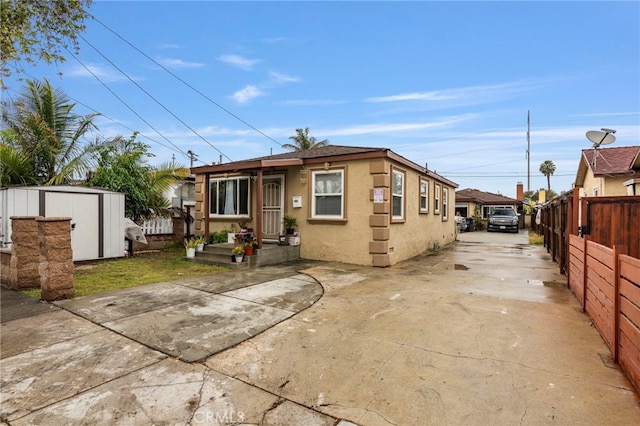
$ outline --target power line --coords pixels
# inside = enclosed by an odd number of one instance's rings
[[[100,24],[105,28],[131,47],[175,78],[186,86],[223,111],[271,141],[282,147],[284,145],[279,142],[230,111],[184,80],[138,48],[98,19],[94,17],[94,20]]]
[[[67,49],[65,49],[68,53],[75,58],[85,70],[86,70],[102,85],[115,97],[122,103],[141,120],[157,133],[161,137],[174,147],[183,155],[187,157],[186,153],[183,151],[176,145],[167,138],[158,130],[141,116],[130,106],[121,98],[107,85],[88,67],[74,54]]]
[[[234,161],[233,160],[212,144],[184,121],[175,114],[146,90],[142,86],[136,82],[98,49],[92,44],[86,40],[83,36],[79,35],[80,38],[97,52],[101,56],[107,61],[122,74],[132,83],[142,91],[166,111],[202,140],[210,146],[215,150],[221,155],[230,161]]]
[[[188,158],[190,157],[183,152],[172,143],[173,147],[166,145],[159,141],[122,123],[118,120],[105,114],[81,101],[65,93],[67,97],[76,103],[83,106],[91,111],[98,114],[108,120],[134,133],[138,133],[142,137],[171,151],[177,152]],[[21,74],[23,74],[32,79],[37,80],[37,77],[34,76],[23,70],[19,70]],[[207,165],[207,162],[195,158],[194,161]],[[155,129],[149,125],[152,129],[166,140],[169,140],[161,134]],[[11,94],[8,92],[5,94],[11,98]]]

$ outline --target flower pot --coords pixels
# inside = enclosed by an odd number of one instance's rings
[[[244,255],[240,254],[236,255],[234,255],[235,263],[242,263]]]
[[[195,256],[195,254],[196,248],[187,248],[186,251],[186,257],[189,258],[194,258]]]
[[[254,250],[253,246],[245,246],[244,249],[244,255],[247,256],[252,256],[254,252]]]
[[[203,251],[204,247],[204,243],[200,243],[202,244],[197,244],[196,251],[201,252]]]

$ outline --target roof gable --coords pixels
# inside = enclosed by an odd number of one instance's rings
[[[588,149],[582,150],[582,154],[576,177],[575,186],[582,187],[588,170],[592,172],[595,177],[612,176],[616,176],[632,174],[636,171],[640,170],[640,146],[631,146],[627,147],[617,147],[594,149]]]

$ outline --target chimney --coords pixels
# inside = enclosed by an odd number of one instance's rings
[[[516,186],[516,199],[519,201],[523,201],[524,199],[523,187],[523,183],[522,182],[518,182]]]

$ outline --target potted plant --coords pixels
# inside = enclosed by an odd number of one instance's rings
[[[240,263],[243,261],[244,253],[244,247],[240,245],[234,247],[231,251],[231,252],[234,257],[236,263]]]
[[[201,252],[203,251],[204,247],[205,239],[203,235],[199,235],[201,236],[196,237],[196,251]]]
[[[257,246],[257,239],[256,237],[252,237],[244,241],[244,255],[247,256],[252,256],[254,253],[254,251]]]
[[[194,237],[189,239],[185,239],[184,244],[184,245],[186,249],[186,256],[187,258],[191,258],[195,257],[195,253],[197,246],[197,241]]]
[[[295,228],[297,225],[297,221],[295,217],[286,214],[284,215],[283,216],[283,221],[287,236],[288,235],[292,235],[294,232]]]

